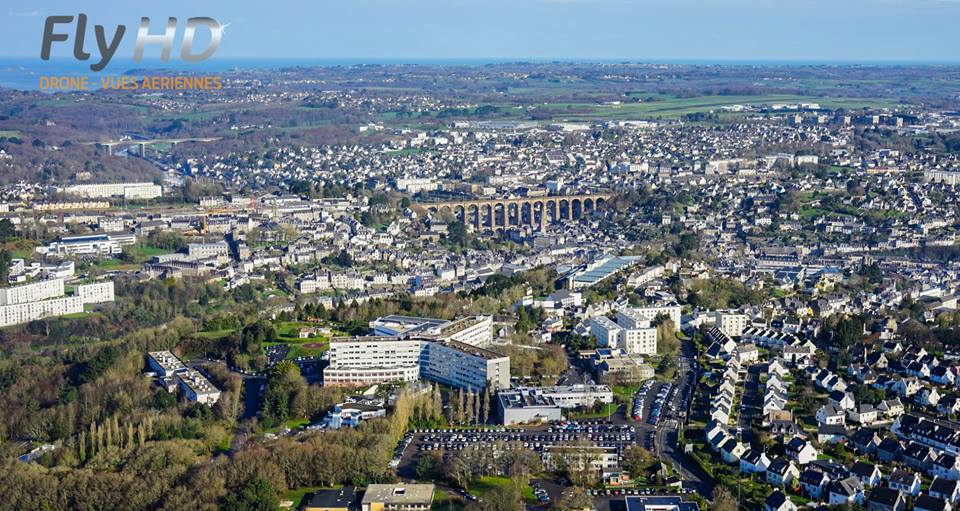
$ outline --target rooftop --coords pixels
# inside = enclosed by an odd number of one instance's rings
[[[372,484],[367,487],[362,499],[363,504],[375,503],[396,504],[416,504],[423,503],[427,504],[432,503],[434,492],[434,484]]]

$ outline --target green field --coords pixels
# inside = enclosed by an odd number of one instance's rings
[[[556,109],[558,118],[573,120],[582,120],[603,119],[622,120],[652,118],[677,118],[690,114],[711,112],[725,106],[742,105],[763,106],[778,103],[818,103],[825,108],[859,108],[867,106],[890,106],[891,102],[874,99],[844,98],[824,98],[809,96],[785,95],[752,95],[748,96],[708,96],[692,98],[673,98],[660,101],[618,104],[599,104],[595,105],[562,103],[544,105],[540,108]],[[588,109],[590,112],[562,113],[568,108]]]
[[[482,498],[487,493],[498,487],[504,487],[515,484],[509,477],[497,476],[485,476],[479,478],[472,483],[469,490],[471,494],[475,495]],[[532,503],[537,502],[530,485],[525,485],[521,490],[522,495],[528,502]]]
[[[17,138],[21,137],[21,132],[16,130],[0,130],[0,138],[12,138],[16,137]]]

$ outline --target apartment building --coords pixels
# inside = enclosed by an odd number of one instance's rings
[[[179,371],[186,369],[186,367],[171,351],[148,352],[147,360],[148,366],[161,377],[169,377]]]
[[[71,195],[75,195],[86,198],[100,198],[121,197],[127,199],[150,199],[162,196],[162,186],[151,183],[142,182],[140,183],[115,183],[74,185],[65,187],[61,189],[64,193]]]
[[[220,241],[211,243],[189,243],[187,249],[188,256],[193,259],[203,259],[225,257],[229,257],[230,253],[229,246],[226,241]]]
[[[185,369],[175,373],[179,385],[187,399],[191,401],[209,405],[215,404],[219,399],[221,395],[221,391],[214,386],[200,373],[194,369]]]
[[[114,281],[103,282],[90,284],[77,285],[76,290],[76,296],[80,297],[81,301],[85,304],[91,304],[113,302],[115,298],[115,294]]]
[[[441,341],[430,338],[406,338],[382,336],[338,338],[331,339],[329,352],[330,364],[324,370],[324,385],[365,385],[401,381],[413,381],[423,378],[455,387],[479,391],[489,385],[496,389],[509,387],[509,357],[477,347],[455,341]]]
[[[369,484],[365,491],[361,503],[361,511],[429,511],[432,506],[435,490],[434,484]]]
[[[733,337],[737,337],[741,336],[743,332],[750,324],[750,320],[747,315],[735,312],[725,311],[716,311],[715,316],[716,327],[728,336]]]
[[[630,318],[634,321],[640,321],[645,320],[653,323],[659,315],[666,315],[672,321],[675,330],[681,329],[682,314],[680,305],[659,305],[657,306],[651,306],[627,308],[621,311],[626,317]]]
[[[109,302],[114,300],[113,282],[80,285],[73,296],[65,296],[64,280],[57,278],[23,285],[0,289],[0,327],[23,323],[41,319],[83,312],[85,304]]]
[[[73,296],[0,306],[0,327],[24,323],[49,317],[54,317],[83,312],[83,303],[81,297]]]
[[[402,339],[398,337],[378,336],[362,337],[336,338],[330,340],[329,359],[330,363],[323,373],[325,385],[343,386],[362,385],[401,381],[417,381],[420,377],[420,362],[422,343],[419,339]]]
[[[454,387],[478,391],[489,385],[494,389],[508,388],[510,384],[510,372],[509,357],[491,351],[455,341],[425,342],[421,364],[421,374],[424,378]]]
[[[35,302],[52,298],[64,296],[65,292],[64,279],[55,279],[45,280],[27,284],[0,289],[0,306],[20,304]]]
[[[597,337],[599,346],[607,348],[619,348],[630,354],[655,355],[657,348],[657,335],[656,328],[651,326],[649,320],[644,319],[631,310],[618,312],[617,322],[602,316],[590,319],[590,333]]]

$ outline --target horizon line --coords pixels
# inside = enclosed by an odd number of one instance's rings
[[[225,55],[218,58],[226,60],[255,61],[325,61],[371,63],[409,64],[414,65],[426,62],[466,62],[499,64],[510,63],[541,63],[602,64],[694,64],[698,63],[715,64],[758,64],[765,65],[792,64],[821,65],[867,65],[878,64],[911,65],[960,65],[960,60],[926,59],[866,59],[844,58],[829,59],[819,58],[735,58],[687,57],[661,58],[655,57],[498,57],[471,57],[415,56],[393,57],[346,56],[342,57],[324,56],[294,56],[288,57],[266,56],[231,56]],[[0,54],[0,59],[36,59],[37,63],[67,61],[82,62],[68,56],[54,56],[45,62],[36,55],[13,54],[9,55]],[[190,65],[173,58],[165,63],[157,57],[146,57],[139,63],[186,65]],[[118,57],[116,60],[126,63],[132,62],[132,57]],[[216,63],[213,59],[206,63]]]

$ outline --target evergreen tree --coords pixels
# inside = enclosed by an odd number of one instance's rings
[[[483,424],[487,424],[489,417],[490,399],[491,389],[489,383],[484,389],[483,397],[482,414],[482,420]]]

